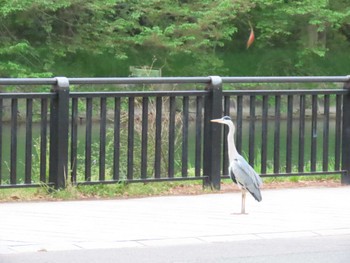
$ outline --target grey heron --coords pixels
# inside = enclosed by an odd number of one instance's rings
[[[248,191],[259,203],[262,199],[260,188],[262,184],[262,180],[260,177],[244,158],[239,154],[236,148],[234,139],[235,127],[229,116],[225,116],[219,119],[214,119],[210,121],[213,122],[228,125],[229,129],[227,140],[228,145],[229,167],[229,175],[235,184],[236,183],[242,192],[242,200],[241,213],[245,215],[245,205],[246,191]]]

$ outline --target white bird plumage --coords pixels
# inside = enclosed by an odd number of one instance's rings
[[[229,175],[232,180],[239,186],[242,191],[242,202],[241,213],[244,214],[245,212],[245,203],[246,189],[259,203],[262,199],[260,188],[262,184],[262,181],[260,177],[244,158],[239,154],[236,148],[234,140],[235,127],[229,116],[225,116],[220,119],[210,120],[213,122],[228,125],[229,129],[227,140],[228,145],[229,165]]]

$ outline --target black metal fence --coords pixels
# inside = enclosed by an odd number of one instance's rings
[[[228,165],[226,139],[220,125],[211,124],[210,119],[230,115],[237,124],[236,140],[238,149],[262,176],[320,175],[341,174],[343,183],[350,183],[350,99],[349,90],[350,76],[338,77],[212,77],[167,78],[66,78],[62,77],[46,79],[0,79],[0,86],[6,88],[20,85],[22,90],[29,86],[51,86],[51,92],[0,92],[0,188],[36,186],[45,184],[63,188],[69,181],[75,184],[115,183],[120,181],[137,182],[184,180],[203,180],[205,184],[220,188],[220,179],[225,177]],[[320,83],[329,88],[315,89],[288,89],[272,89],[272,83]],[[238,86],[247,83],[263,83],[264,90],[241,90]],[[143,91],[143,85],[153,85],[154,91]],[[39,133],[34,137],[33,126],[39,126]],[[328,87],[336,83],[342,87]],[[91,92],[91,86],[100,91]],[[108,84],[109,91],[104,90]]]

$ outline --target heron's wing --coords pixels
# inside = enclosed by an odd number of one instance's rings
[[[236,179],[235,176],[235,175],[231,166],[229,168],[229,175],[232,180],[235,184],[238,184]]]
[[[239,184],[250,192],[257,201],[261,201],[262,197],[261,198],[260,187],[262,185],[262,181],[260,177],[242,156],[238,156],[231,165],[232,168],[230,169],[234,175],[237,182]]]
[[[235,169],[236,169],[240,170],[238,172],[237,170],[239,179],[241,179],[241,177],[245,179],[249,179],[246,183],[250,182],[259,187],[262,185],[262,181],[260,177],[256,172],[250,165],[242,156],[238,156],[238,157],[234,159]]]

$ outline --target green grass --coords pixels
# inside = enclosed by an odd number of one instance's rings
[[[267,184],[277,182],[289,182],[293,183],[311,181],[322,181],[331,180],[336,181],[340,183],[341,179],[341,175],[326,175],[328,176],[322,175],[318,175],[314,176],[291,176],[271,177],[267,177],[263,178],[263,182]]]
[[[0,201],[15,201],[19,200],[24,201],[51,200],[66,200],[89,199],[97,199],[101,198],[105,199],[112,198],[120,198],[141,197],[174,194],[176,189],[196,186],[197,188],[202,185],[202,181],[186,181],[182,182],[163,182],[141,183],[134,183],[128,184],[124,183],[120,183],[104,185],[103,184],[74,186],[70,184],[64,189],[56,190],[45,185],[38,188],[26,188],[0,189]],[[205,193],[207,190],[203,190]]]
[[[216,192],[210,189],[202,189],[202,180],[197,181],[169,182],[135,183],[128,184],[124,183],[103,185],[104,184],[74,186],[69,184],[66,189],[56,190],[44,185],[38,188],[0,189],[0,202],[15,201],[35,201],[46,200],[50,201],[65,200],[107,199],[129,198],[181,194],[198,194]],[[265,185],[282,182],[293,183],[312,181],[335,181],[340,183],[340,175],[333,175],[329,176],[299,176],[277,177],[267,177],[262,179]],[[232,184],[231,179],[223,179],[222,184]]]

